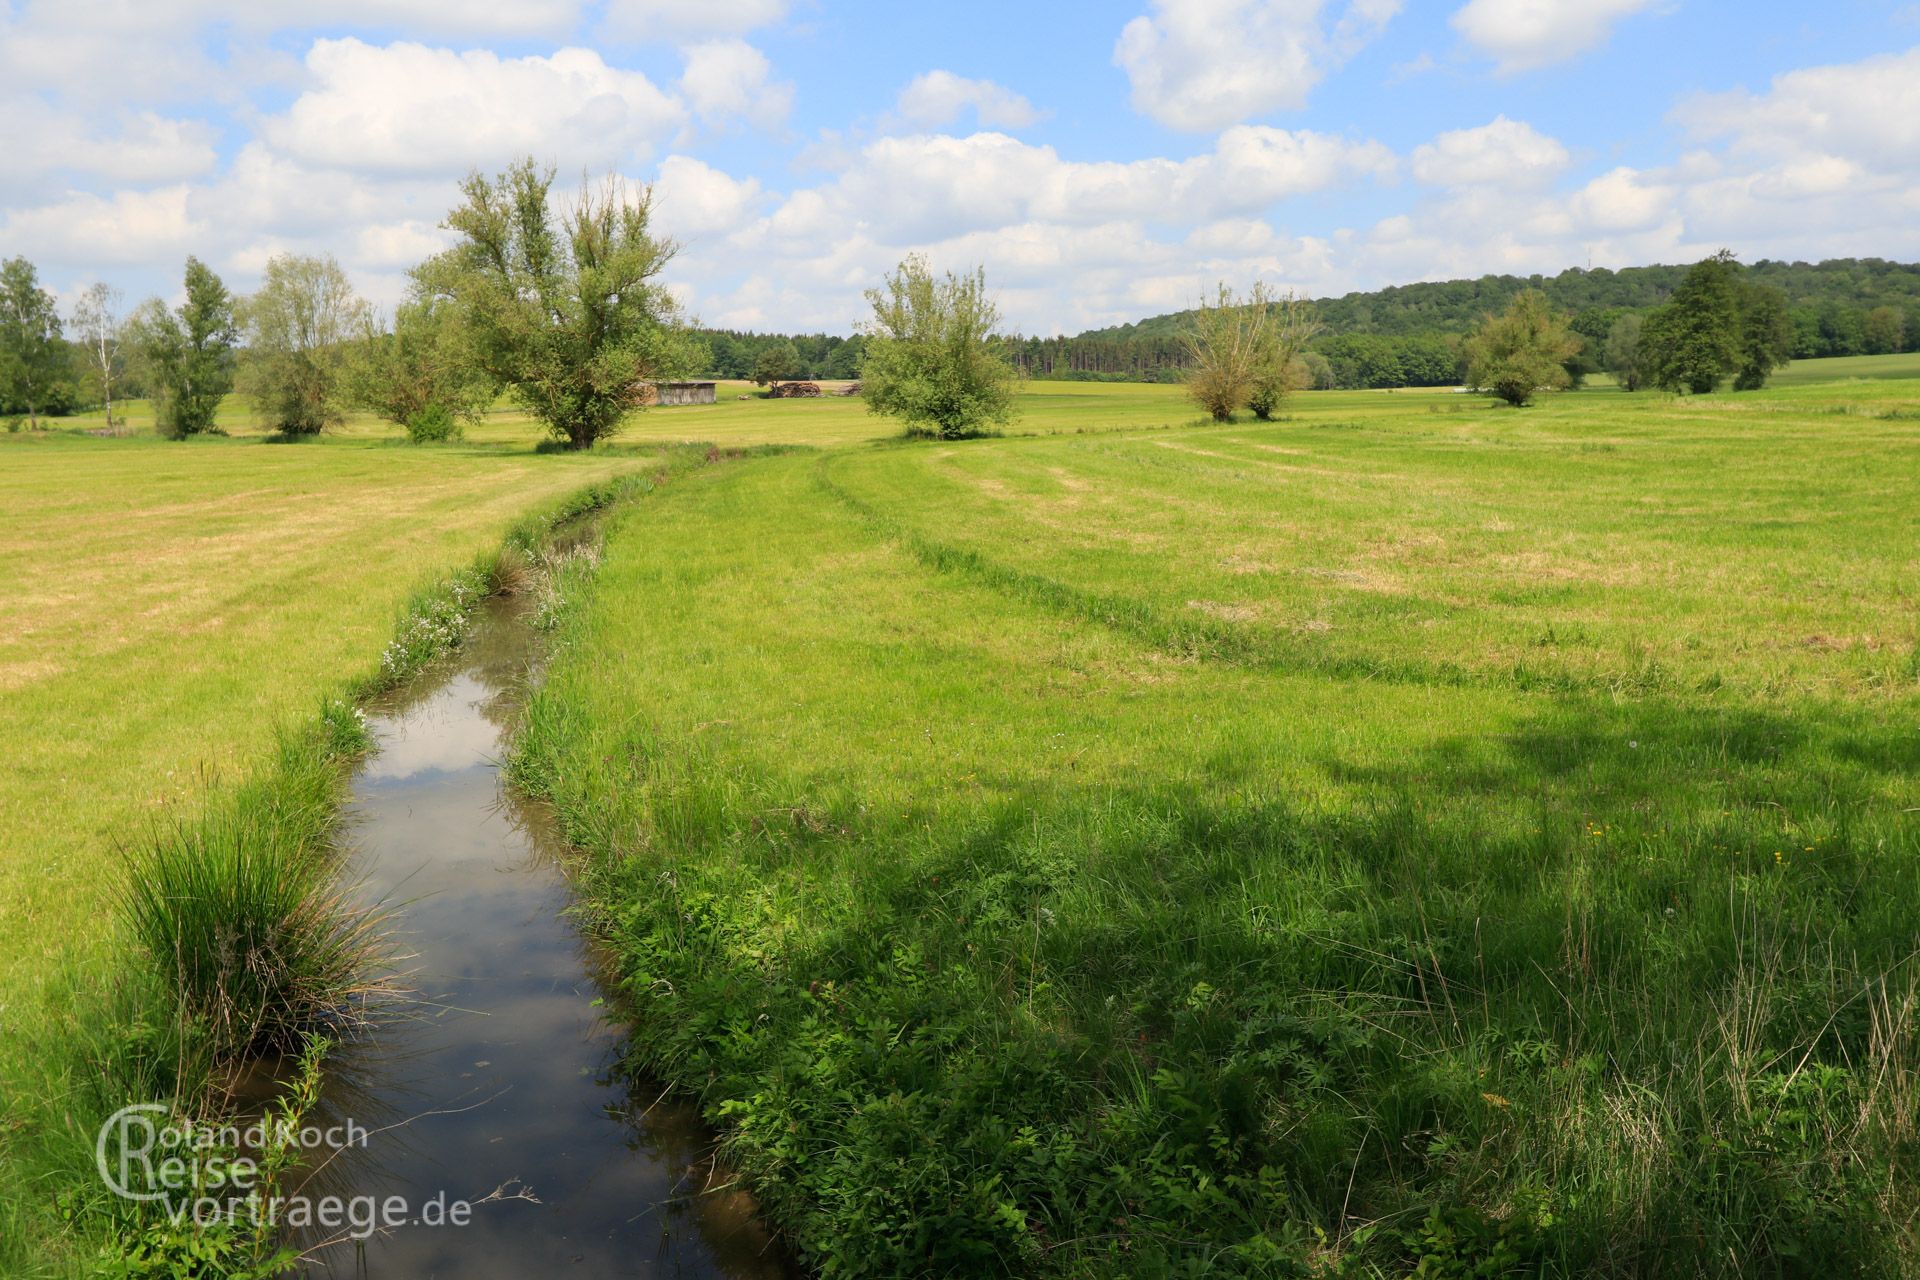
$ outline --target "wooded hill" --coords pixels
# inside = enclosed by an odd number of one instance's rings
[[[1315,301],[1323,331],[1311,347],[1325,362],[1312,361],[1321,385],[1343,387],[1450,385],[1461,381],[1461,342],[1485,316],[1503,311],[1520,291],[1539,288],[1587,341],[1584,372],[1600,369],[1598,355],[1614,322],[1626,312],[1648,312],[1666,301],[1688,268],[1683,264],[1612,269],[1570,269],[1555,276],[1486,275],[1476,279],[1402,285]],[[1780,289],[1789,300],[1795,329],[1793,356],[1798,359],[1920,350],[1920,266],[1871,258],[1788,263],[1763,259],[1747,267],[1748,279]],[[1015,362],[1032,377],[1092,381],[1177,381],[1185,358],[1179,336],[1193,313],[1180,312],[1060,338],[1008,337]],[[710,374],[750,379],[761,352],[791,342],[800,361],[795,377],[838,379],[857,378],[863,339],[821,334],[791,335],[710,329],[699,331],[712,353]]]
[[[1647,312],[1665,302],[1688,268],[1684,264],[1622,269],[1570,269],[1555,276],[1486,275],[1477,279],[1413,284],[1319,300],[1314,304],[1324,330],[1312,347],[1328,361],[1331,386],[1445,385],[1459,380],[1460,341],[1487,315],[1500,312],[1524,289],[1541,289],[1555,307],[1573,317],[1573,328],[1588,340],[1588,371],[1598,368],[1597,353],[1615,320],[1627,312]],[[1746,269],[1751,281],[1779,289],[1789,300],[1794,327],[1794,359],[1920,350],[1920,266],[1877,259],[1836,259],[1813,264],[1760,260]],[[1033,377],[1160,380],[1176,378],[1183,358],[1179,337],[1193,313],[1180,312],[1057,339],[1016,339],[1016,357]]]

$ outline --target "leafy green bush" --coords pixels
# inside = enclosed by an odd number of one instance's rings
[[[410,442],[415,444],[442,443],[458,441],[464,438],[464,430],[460,422],[450,410],[440,404],[431,404],[410,417],[404,425]]]
[[[1581,350],[1582,340],[1571,332],[1564,317],[1554,313],[1544,293],[1530,289],[1518,295],[1502,315],[1488,318],[1465,346],[1469,382],[1475,387],[1490,391],[1516,407],[1527,405],[1539,389],[1564,389],[1571,382],[1565,363]]]

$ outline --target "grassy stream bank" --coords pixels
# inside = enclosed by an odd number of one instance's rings
[[[159,1208],[118,1198],[95,1172],[94,1136],[108,1115],[131,1102],[163,1101],[177,1117],[215,1125],[234,1117],[228,1084],[249,1058],[265,1051],[292,1055],[308,1064],[289,1078],[279,1109],[292,1119],[313,1099],[329,1038],[359,1033],[398,992],[390,977],[384,918],[352,909],[338,879],[335,845],[338,804],[346,778],[370,744],[357,705],[407,682],[461,641],[473,608],[490,593],[532,591],[547,599],[560,568],[573,560],[552,550],[569,528],[703,463],[707,450],[692,446],[667,452],[661,465],[592,484],[519,519],[492,552],[413,594],[376,668],[339,686],[312,716],[281,730],[272,758],[237,787],[214,788],[188,813],[160,822],[132,849],[109,927],[111,964],[99,969],[69,966],[55,975],[46,1016],[24,1029],[16,1060],[35,1065],[37,1093],[9,1099],[0,1170],[28,1194],[8,1198],[0,1261],[8,1275],[62,1274],[271,1276],[288,1263],[274,1234],[238,1222],[210,1230],[172,1222]],[[289,1154],[268,1153],[273,1169],[285,1171]]]

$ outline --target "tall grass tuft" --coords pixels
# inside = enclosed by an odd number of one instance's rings
[[[122,915],[152,974],[172,996],[176,1017],[216,1063],[258,1050],[294,1048],[313,1032],[358,1026],[383,997],[392,994],[391,979],[373,976],[386,971],[383,913],[356,906],[339,882],[337,861],[330,846],[341,749],[355,746],[351,726],[323,716],[319,729],[283,742],[277,770],[192,819],[158,833],[133,856],[121,894]]]

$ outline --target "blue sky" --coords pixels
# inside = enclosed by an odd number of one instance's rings
[[[1662,0],[1124,0],[1120,3],[911,5],[804,0],[251,0],[0,0],[0,113],[10,161],[0,173],[0,255],[26,254],[63,297],[104,278],[128,297],[174,293],[183,257],[196,253],[245,291],[274,252],[333,253],[378,304],[401,297],[407,267],[446,241],[438,226],[461,174],[531,153],[571,174],[610,170],[656,186],[660,220],[684,245],[670,278],[690,310],[711,324],[846,332],[862,316],[861,290],[909,251],[953,268],[984,265],[1013,327],[1064,333],[1188,305],[1211,281],[1266,282],[1320,296],[1418,279],[1686,260],[1726,245],[1745,257],[1920,256],[1920,4],[1835,0],[1823,5]]]

